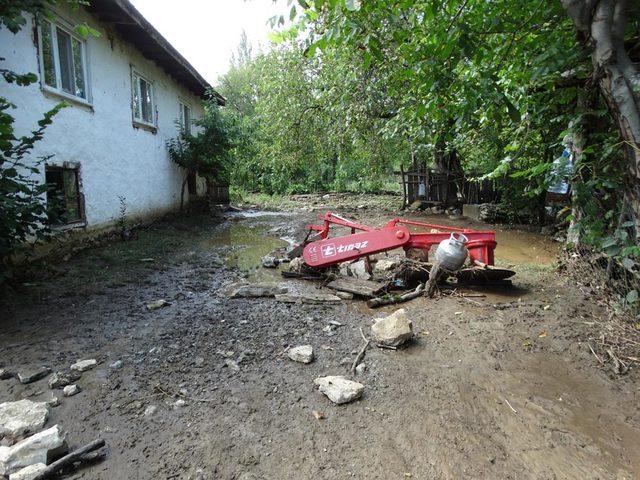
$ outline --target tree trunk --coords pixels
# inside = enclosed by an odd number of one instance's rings
[[[634,213],[636,244],[640,242],[640,72],[631,60],[624,44],[624,34],[628,17],[631,13],[629,0],[561,0],[563,6],[577,28],[582,45],[590,51],[596,79],[609,111],[617,126],[623,143],[627,160],[624,198]]]

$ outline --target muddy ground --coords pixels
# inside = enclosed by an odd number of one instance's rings
[[[498,231],[498,259],[518,272],[510,289],[476,290],[487,297],[419,299],[404,305],[413,321],[416,338],[403,351],[368,349],[365,374],[357,379],[366,386],[362,400],[336,407],[314,387],[313,378],[328,374],[348,374],[349,365],[362,345],[359,327],[368,333],[373,318],[394,311],[392,307],[373,311],[357,300],[322,306],[279,303],[272,299],[228,299],[229,288],[238,282],[271,279],[285,282],[292,290],[314,291],[320,286],[299,280],[280,280],[277,272],[259,268],[259,258],[291,237],[297,237],[315,216],[305,201],[304,212],[292,204],[278,214],[234,214],[225,218],[197,215],[169,220],[137,231],[138,239],[88,249],[43,268],[4,300],[0,323],[0,364],[17,372],[44,365],[60,371],[79,359],[96,358],[101,363],[78,381],[83,391],[52,410],[50,422],[63,426],[73,447],[100,437],[107,441],[107,459],[67,477],[94,479],[407,479],[640,479],[640,395],[636,371],[617,377],[598,363],[586,344],[592,323],[606,314],[594,299],[555,273],[553,265],[557,244],[536,234],[510,230]],[[12,379],[0,382],[0,402],[26,397],[47,400],[54,394],[43,380],[25,386]],[[394,216],[392,203],[357,209],[356,203],[339,202],[338,211],[374,225]],[[283,355],[288,346],[313,344],[317,360],[307,366],[290,361]],[[162,297],[172,305],[150,312],[144,305]],[[322,330],[331,319],[344,324],[331,336]],[[467,220],[437,219],[441,223],[478,225]],[[316,201],[319,210],[330,209],[332,200]],[[109,368],[116,359],[124,362],[121,369]],[[324,412],[324,420],[315,419],[313,410]],[[154,404],[158,410],[147,416],[144,411]]]

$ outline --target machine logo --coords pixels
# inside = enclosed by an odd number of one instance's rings
[[[345,245],[339,245],[338,247],[333,243],[322,246],[321,249],[322,257],[324,258],[333,257],[337,255],[353,251],[359,251],[368,247],[369,241],[364,241],[362,242],[358,242]]]
[[[336,249],[335,244],[330,244],[322,246],[321,250],[322,252],[322,256],[326,258],[326,257],[330,257],[335,256],[337,252]]]

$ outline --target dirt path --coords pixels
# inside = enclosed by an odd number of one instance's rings
[[[450,297],[406,303],[417,337],[406,349],[395,352],[373,348],[366,353],[365,397],[351,404],[336,407],[317,391],[312,379],[325,374],[345,374],[362,342],[358,328],[368,331],[372,319],[394,309],[372,311],[356,300],[333,306],[289,305],[269,300],[228,299],[224,291],[241,277],[276,278],[273,272],[253,268],[259,258],[314,218],[311,212],[229,219],[221,224],[201,218],[164,223],[141,233],[138,241],[92,249],[51,270],[42,287],[28,286],[3,312],[0,327],[0,363],[15,370],[42,365],[61,370],[81,358],[97,358],[101,365],[81,377],[82,392],[53,410],[50,424],[60,423],[73,446],[101,437],[108,443],[108,459],[68,478],[115,479],[282,479],[286,478],[449,479],[640,479],[640,398],[636,372],[616,378],[602,371],[585,343],[589,323],[603,314],[590,298],[566,285],[549,267],[517,264],[518,242],[504,239],[503,261],[519,271],[509,292],[492,292],[485,298]],[[22,398],[48,399],[52,394],[44,380],[25,386],[8,379],[0,382],[0,402]],[[286,347],[309,343],[315,347],[317,361],[306,366],[292,362],[282,355]],[[538,260],[551,257],[552,245],[539,237],[519,233],[524,243],[539,242]],[[172,305],[156,311],[145,311],[146,302],[166,298]],[[323,329],[331,319],[344,324],[330,337]],[[314,284],[288,281],[293,289],[316,289]],[[327,418],[316,421],[311,411],[322,411]],[[115,360],[123,360],[122,370],[108,367]],[[361,220],[372,219],[373,213],[359,212]],[[150,404],[158,407],[154,414],[144,415]]]

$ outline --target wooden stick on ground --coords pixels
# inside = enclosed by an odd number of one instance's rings
[[[86,454],[105,446],[105,440],[99,439],[88,444],[73,451],[47,466],[44,470],[33,478],[33,480],[46,480],[51,478],[60,470],[78,461]]]
[[[421,295],[425,288],[424,284],[420,284],[414,291],[406,293],[402,295],[398,296],[380,297],[374,298],[368,301],[367,304],[370,308],[374,308],[387,305],[401,303],[417,298]]]
[[[370,343],[370,340],[366,338],[362,329],[363,328],[360,328],[360,332],[362,337],[365,341],[365,343],[355,359],[351,367],[351,374],[355,374],[356,368],[358,364],[363,357]]]

